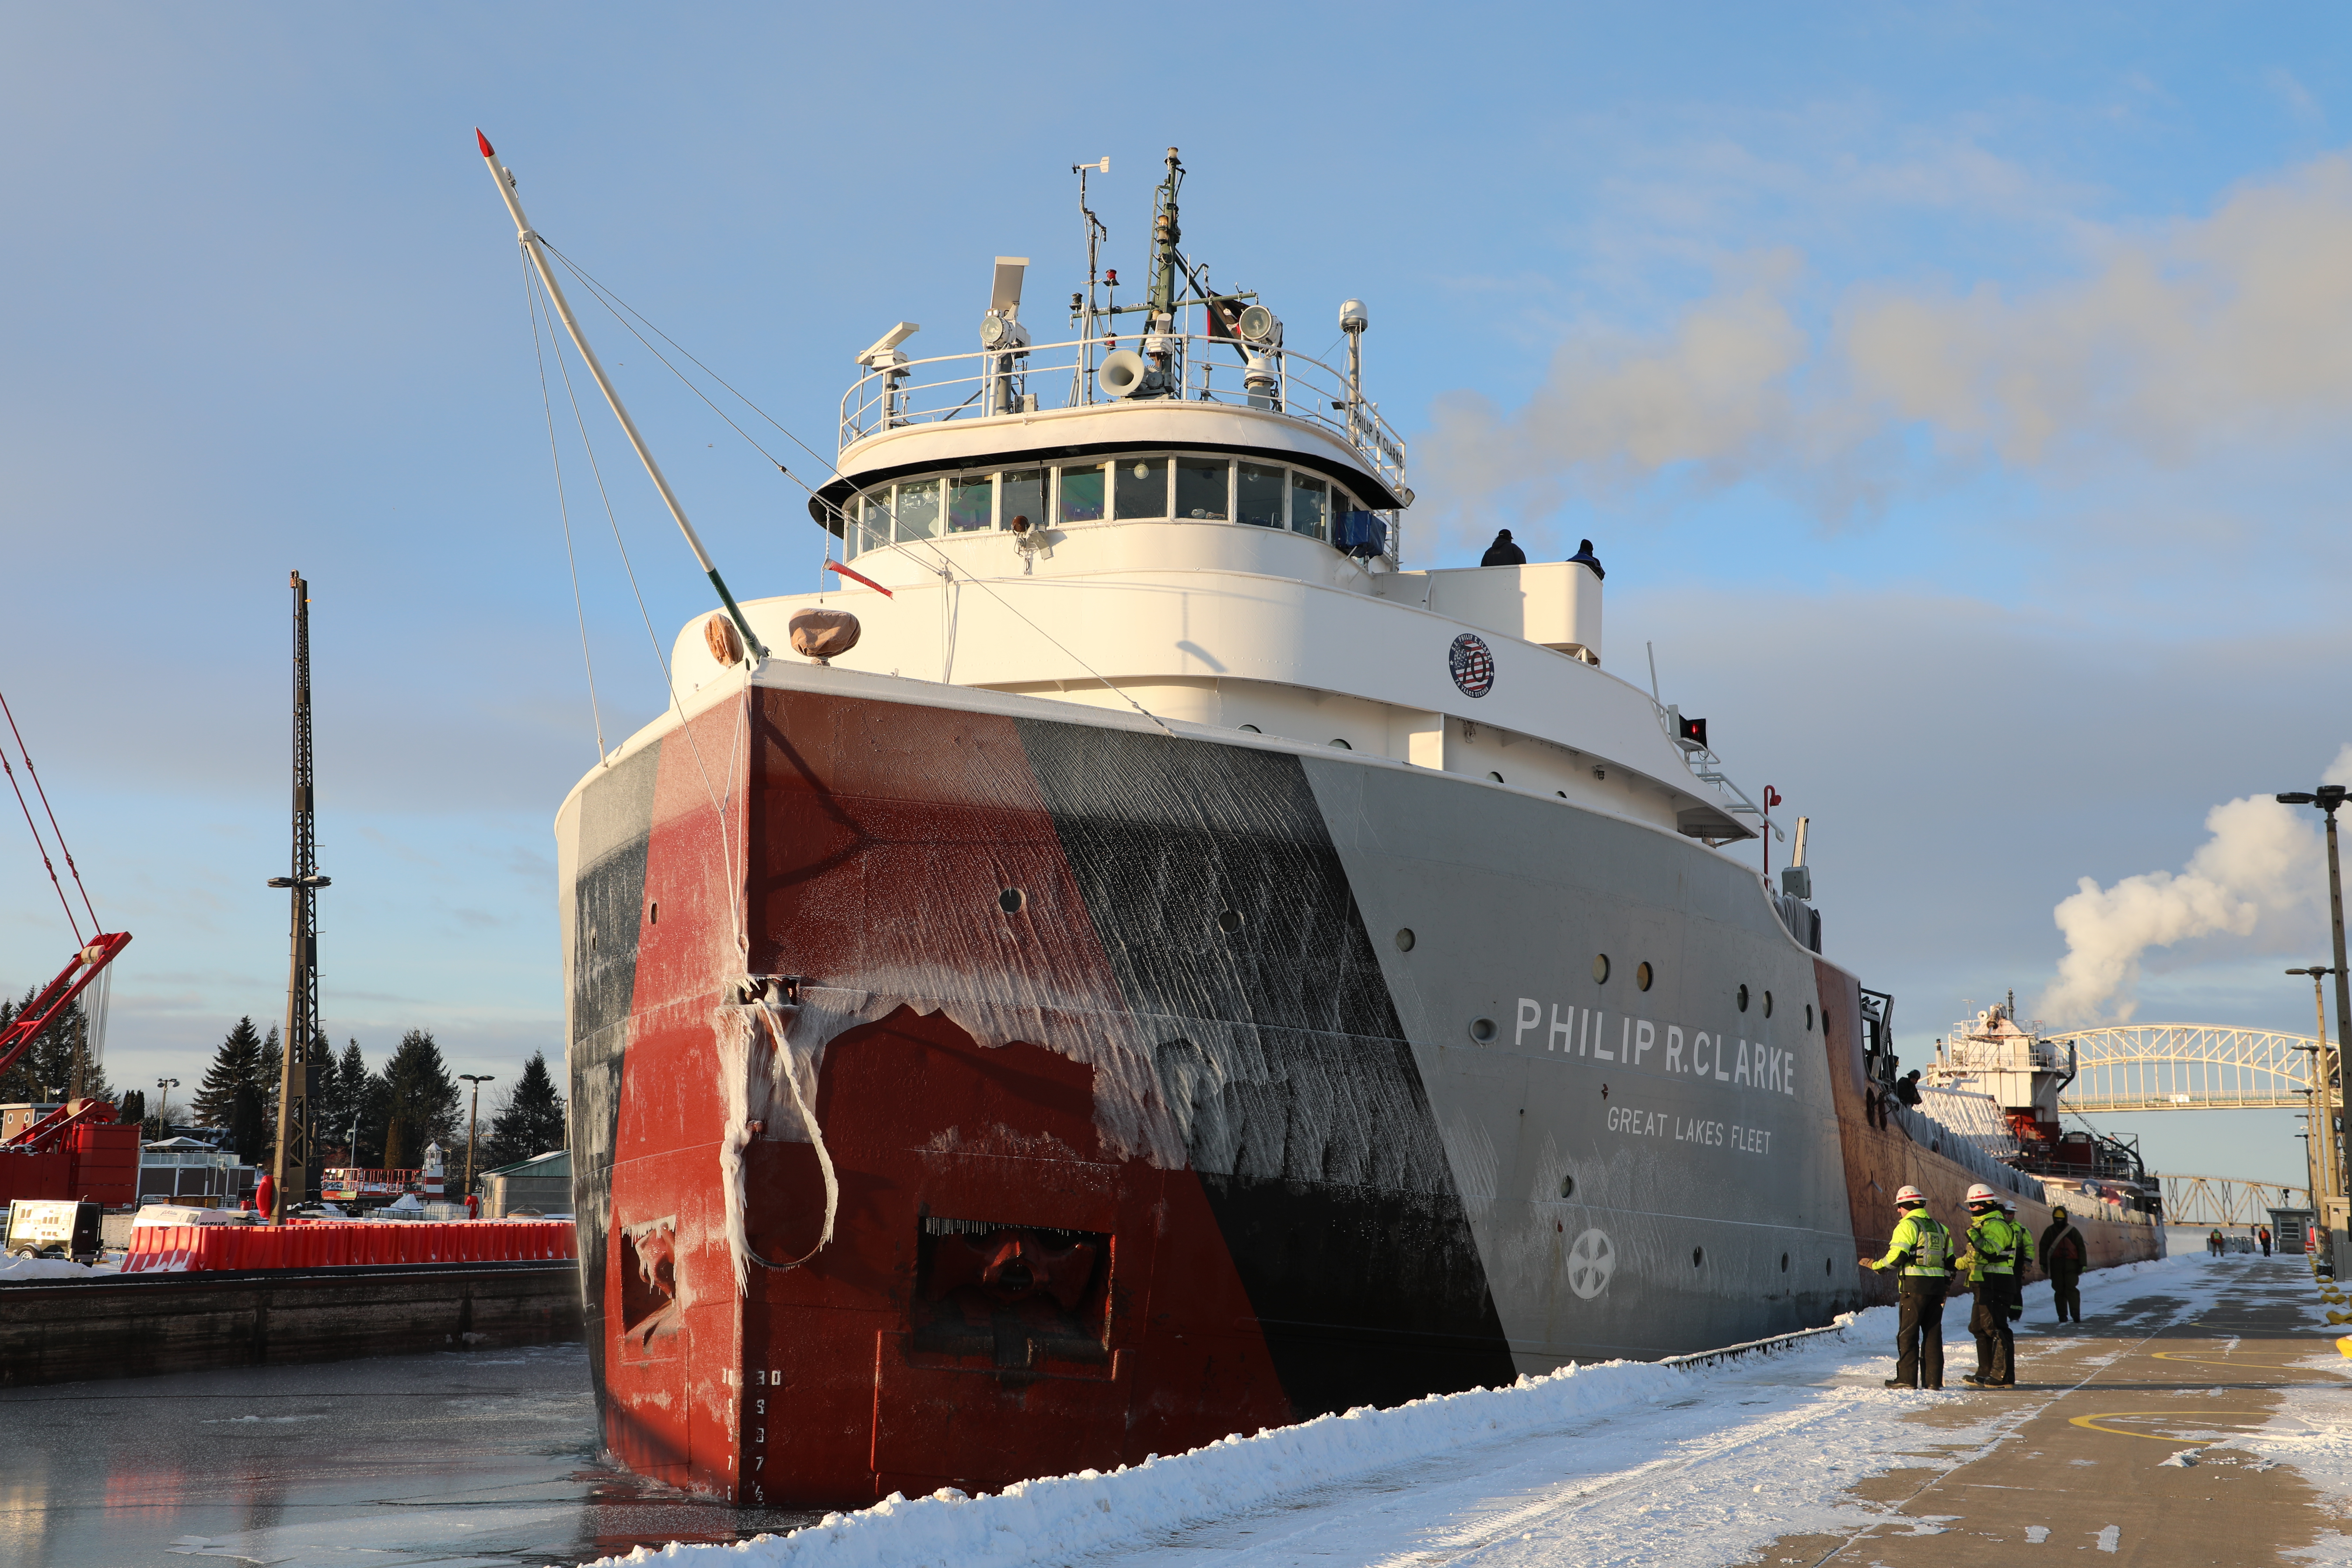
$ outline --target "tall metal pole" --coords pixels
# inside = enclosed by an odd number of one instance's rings
[[[307,584],[298,572],[290,574],[294,616],[292,844],[291,875],[269,879],[268,886],[290,889],[289,994],[282,1047],[271,1222],[280,1222],[289,1206],[315,1197],[321,1188],[323,1150],[316,1135],[315,1114],[319,1077],[326,1060],[326,1043],[319,1025],[316,890],[331,882],[317,873]]]
[[[2315,805],[2325,816],[2337,1016],[2336,1039],[2339,1047],[2352,1037],[2352,974],[2348,976],[2336,816],[2347,798],[2347,786],[2324,784],[2312,793],[2285,793],[2275,796],[2284,805]],[[2324,1070],[2315,1098],[2321,1123],[2312,1131],[2326,1141],[2331,1173],[2330,1189],[2325,1198],[2315,1192],[2313,1197],[2323,1225],[2334,1228],[2330,1212],[2341,1216],[2346,1211],[2345,1163],[2336,1141],[2337,1073],[2323,1049],[2321,1058]]]
[[[2332,1122],[2332,1095],[2327,1087],[2336,1076],[2336,1067],[2329,1044],[2321,974],[2313,974],[2318,1048],[2315,1054],[2315,1070],[2318,1081],[2315,1084],[2314,1105],[2320,1110],[2323,1118]],[[2313,1189],[2315,1194],[2324,1190],[2332,1194],[2341,1185],[2335,1174],[2340,1161],[2331,1126],[2325,1137],[2310,1140],[2313,1147],[2322,1152],[2318,1173]]]
[[[2307,975],[2313,980],[2317,1034],[2307,1079],[2310,1100],[2306,1119],[2307,1180],[2315,1208],[2323,1214],[2322,1200],[2336,1188],[2331,1173],[2340,1161],[2332,1138],[2324,1131],[2324,1124],[2331,1119],[2330,1098],[2326,1089],[2334,1074],[2326,1020],[2324,979],[2332,971],[2321,965],[2285,971],[2292,975]]]
[[[767,658],[770,650],[757,637],[726,584],[578,323],[547,258],[541,239],[529,223],[520,204],[513,174],[497,157],[486,136],[478,129],[478,143],[505,205],[517,226],[519,240],[560,319],[694,554],[755,658]]]
[[[2352,980],[2347,980],[2347,945],[2338,848],[2336,809],[2342,803],[2345,792],[2342,786],[2326,786],[2318,795],[2325,813],[2337,1015],[2336,1041],[2342,1043],[2352,1029]],[[2323,1131],[2329,1157],[2330,1197],[2342,1200],[2347,1194],[2342,1151],[2338,1142],[2336,1103],[2339,1093],[2340,1063],[2325,1048],[2324,1039],[2321,1058],[2328,1069],[2322,1079],[2320,1098],[2326,1107]]]
[[[462,1195],[471,1195],[475,1164],[479,1086],[483,1082],[494,1080],[495,1075],[481,1075],[461,1074],[459,1078],[472,1086],[472,1098],[468,1120],[468,1135],[465,1178]]]

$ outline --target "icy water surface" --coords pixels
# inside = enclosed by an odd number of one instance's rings
[[[793,1527],[812,1516],[742,1511],[650,1487],[599,1462],[584,1347],[570,1344],[0,1390],[0,1563],[12,1568],[176,1568],[206,1561],[406,1568],[564,1564],[674,1540],[726,1542]]]

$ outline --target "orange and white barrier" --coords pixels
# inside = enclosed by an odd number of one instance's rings
[[[577,1257],[575,1227],[562,1221],[342,1222],[297,1221],[288,1226],[145,1226],[132,1230],[122,1272],[184,1272],[453,1263],[560,1260]]]

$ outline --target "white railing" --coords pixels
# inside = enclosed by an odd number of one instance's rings
[[[1233,339],[1170,332],[1113,334],[1034,345],[1011,353],[981,351],[883,363],[856,381],[842,400],[838,441],[841,448],[885,429],[1005,414],[1119,402],[1098,386],[1096,376],[1104,358],[1117,348],[1164,350],[1169,389],[1160,398],[1257,408],[1313,424],[1342,437],[1392,491],[1405,486],[1406,444],[1380,415],[1377,405],[1352,395],[1345,374],[1308,355],[1280,348],[1256,349]]]

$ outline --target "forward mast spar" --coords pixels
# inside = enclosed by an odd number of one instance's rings
[[[491,144],[478,128],[478,145],[500,195],[517,226],[519,243],[544,289],[554,310],[651,479],[754,659],[764,659],[769,654],[738,605],[578,322],[549,260],[543,241],[530,226],[520,204],[515,175],[498,158]]]

